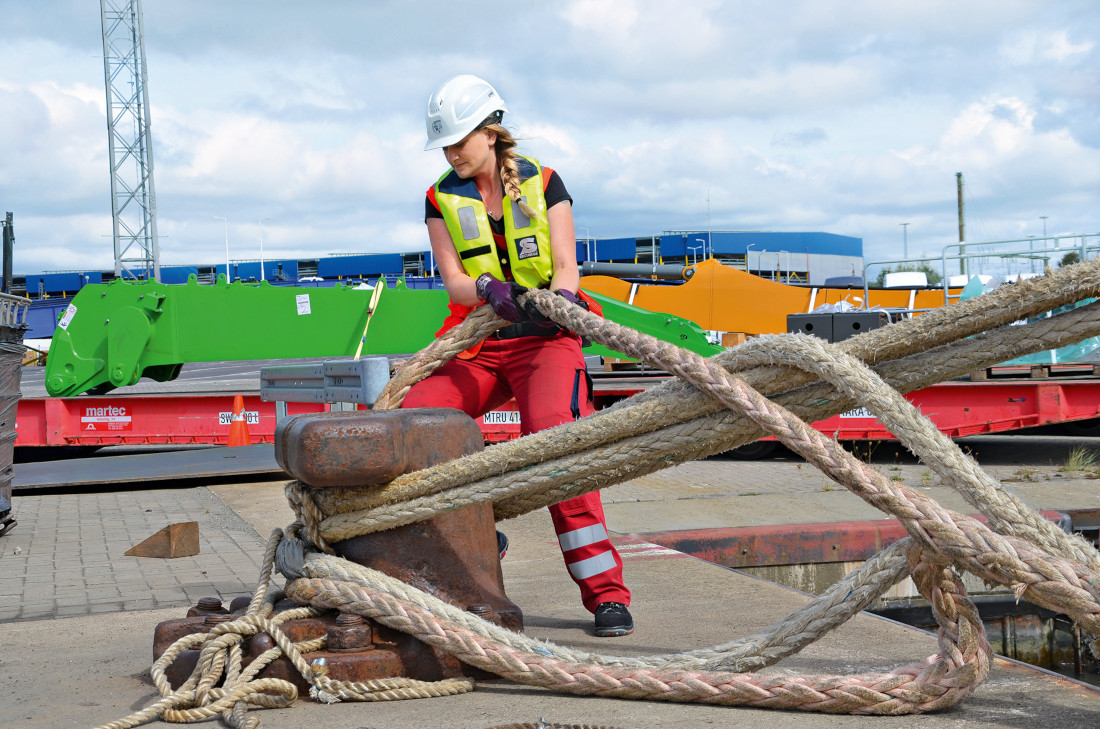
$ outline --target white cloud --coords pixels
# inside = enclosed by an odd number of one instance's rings
[[[1013,0],[792,3],[630,0],[592,0],[509,10],[506,33],[488,32],[485,19],[497,6],[337,0],[302,11],[299,3],[227,4],[196,0],[183,4],[145,4],[145,23],[162,257],[177,263],[223,260],[225,215],[234,257],[258,256],[258,221],[265,217],[265,255],[293,257],[344,251],[424,250],[423,193],[445,166],[438,152],[422,152],[424,102],[433,87],[453,72],[481,73],[496,84],[512,110],[507,123],[528,139],[521,146],[560,172],[576,202],[577,225],[596,235],[645,235],[708,224],[718,229],[820,230],[863,237],[869,254],[898,247],[900,222],[909,221],[910,249],[933,253],[955,238],[954,173],[964,172],[976,226],[993,238],[1037,233],[1043,214],[1053,232],[1100,232],[1095,193],[1100,186],[1100,66],[1096,44],[1100,21],[1092,0]],[[111,267],[109,186],[99,16],[85,1],[46,0],[5,9],[5,52],[0,58],[0,131],[7,144],[0,162],[4,208],[15,212],[17,271]]]
[[[1039,63],[1063,64],[1084,59],[1092,52],[1096,44],[1091,40],[1074,41],[1066,28],[1051,31],[1022,30],[1009,36],[1000,47],[1001,56],[1009,63],[1016,66],[1024,66]]]
[[[75,206],[74,212],[86,211],[89,197],[103,192],[103,202],[109,202],[106,123],[104,114],[105,98],[86,86],[79,84],[65,86],[52,82],[36,82],[22,85],[0,82],[0,107],[6,111],[0,115],[0,136],[6,140],[4,155],[0,155],[0,177],[7,182],[6,200],[2,203],[14,207],[32,202],[36,206],[64,215],[62,205]]]
[[[627,37],[639,18],[638,2],[634,0],[574,0],[563,5],[561,14],[574,28],[592,33],[599,33],[605,37],[620,40]]]

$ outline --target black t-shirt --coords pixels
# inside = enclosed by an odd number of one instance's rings
[[[544,194],[548,210],[562,201],[574,202],[557,172],[549,169],[549,175],[545,187]],[[431,218],[443,218],[442,213],[434,204],[431,196],[426,195],[425,206],[425,221]],[[495,220],[489,217],[492,232],[500,236],[504,235],[503,220]]]

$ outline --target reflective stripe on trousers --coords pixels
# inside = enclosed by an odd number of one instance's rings
[[[572,562],[567,561],[567,566],[571,575],[577,580],[584,580],[615,568],[616,564],[612,549],[607,549],[591,557],[585,558]],[[576,549],[609,540],[606,530],[602,522],[558,535],[559,544],[563,553]]]

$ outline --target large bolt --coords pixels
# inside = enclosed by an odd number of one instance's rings
[[[335,625],[329,627],[327,634],[327,650],[336,652],[345,651],[358,651],[367,650],[373,647],[371,626],[360,616],[355,614],[340,614],[337,618]]]
[[[216,597],[203,597],[198,600],[196,605],[188,609],[187,613],[187,617],[193,617],[214,614],[227,614],[229,611],[224,608],[220,599]]]

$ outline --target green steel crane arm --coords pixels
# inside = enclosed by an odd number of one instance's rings
[[[71,396],[94,390],[100,392],[137,383],[142,376],[161,381],[173,379],[186,362],[352,356],[361,340],[368,315],[372,289],[341,285],[330,288],[278,287],[265,283],[225,282],[222,276],[215,285],[200,285],[193,276],[186,284],[123,281],[84,286],[62,316],[51,343],[45,374],[46,389],[51,396]],[[383,298],[373,316],[363,354],[405,354],[417,352],[432,341],[448,310],[445,290],[408,289],[401,280]],[[607,318],[708,356],[718,351],[697,325],[677,317],[647,311],[595,293]],[[584,351],[590,354],[622,356],[595,344]]]

